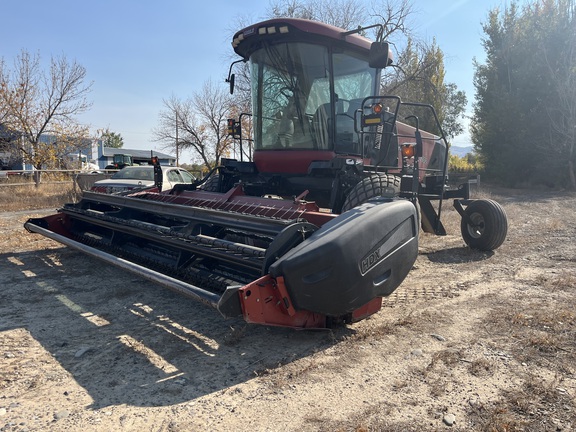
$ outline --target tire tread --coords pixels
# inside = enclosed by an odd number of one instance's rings
[[[465,210],[468,215],[476,213],[481,214],[484,219],[485,228],[483,234],[477,238],[471,236],[468,231],[468,225],[463,218],[461,224],[461,231],[464,241],[472,248],[486,251],[490,251],[496,249],[503,244],[507,235],[507,226],[508,226],[506,213],[500,204],[493,200],[487,199],[473,201]]]
[[[374,174],[365,178],[357,184],[355,185],[346,198],[342,207],[342,212],[346,211],[363,203],[374,197],[383,196],[388,196],[385,191],[390,188],[394,188],[394,196],[398,195],[400,191],[400,177],[394,175],[382,174]]]

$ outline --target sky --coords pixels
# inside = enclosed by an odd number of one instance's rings
[[[224,86],[230,63],[231,39],[239,21],[254,23],[264,19],[270,6],[270,0],[231,1],[165,0],[161,1],[143,0],[0,0],[0,13],[2,17],[0,28],[0,55],[10,66],[21,50],[39,54],[44,65],[49,63],[50,57],[65,56],[70,61],[75,60],[87,69],[87,82],[92,82],[91,108],[78,118],[81,123],[89,125],[93,133],[106,128],[122,135],[125,148],[146,150],[151,149],[160,150],[159,144],[153,141],[152,129],[158,125],[158,116],[163,107],[163,100],[173,95],[184,99],[199,91],[207,80]],[[413,0],[415,12],[410,20],[418,37],[431,41],[434,37],[445,56],[446,82],[455,83],[468,97],[470,114],[474,95],[473,78],[474,72],[473,59],[484,60],[482,23],[487,20],[488,12],[495,7],[504,7],[510,0]],[[453,145],[464,146],[471,145],[468,133],[454,139]],[[189,156],[183,155],[181,162],[190,163]]]

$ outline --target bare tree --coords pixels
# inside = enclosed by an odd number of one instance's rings
[[[413,6],[410,0],[381,0],[379,4],[373,6],[370,18],[383,26],[383,32],[382,39],[394,43],[396,41],[403,40],[412,37],[412,25],[409,20],[415,13]]]
[[[268,18],[285,17],[307,19],[313,19],[314,13],[313,11],[307,2],[300,0],[277,0],[270,3],[269,9],[267,13]]]
[[[330,1],[320,0],[277,0],[271,3],[267,14],[269,18],[280,17],[299,18],[320,21],[345,29],[351,29],[363,24],[364,19],[366,18],[365,9],[360,0],[334,0]]]
[[[0,62],[0,109],[4,125],[21,136],[17,147],[25,162],[30,163],[37,169],[56,164],[60,158],[81,148],[85,144],[83,138],[88,136],[88,128],[80,125],[74,117],[86,111],[91,105],[87,100],[87,96],[91,89],[91,83],[85,85],[86,69],[75,61],[69,62],[65,57],[51,58],[49,71],[45,72],[41,68],[39,55],[31,55],[24,49],[15,61],[13,69],[9,68],[3,58]],[[49,136],[49,140],[44,139]]]
[[[409,19],[414,13],[414,9],[410,0],[382,0],[375,4],[360,0],[276,0],[271,3],[266,15],[270,18],[281,17],[309,19],[324,22],[348,30],[377,23],[382,25],[384,29],[383,36],[384,40],[399,40],[411,34]]]
[[[158,124],[152,131],[155,141],[159,142],[162,150],[173,151],[176,153],[177,165],[179,162],[179,155],[183,147],[192,149],[195,145],[200,158],[206,160],[206,153],[204,144],[204,134],[199,130],[189,131],[194,128],[189,126],[184,129],[184,124],[195,125],[197,121],[192,108],[190,100],[182,100],[173,95],[169,98],[163,100],[164,109],[159,113]],[[185,129],[189,132],[184,133]]]
[[[232,101],[224,86],[217,87],[213,85],[211,81],[206,81],[200,92],[193,94],[190,98],[183,100],[173,96],[163,101],[164,109],[160,112],[158,126],[152,131],[156,141],[160,143],[163,149],[179,152],[186,149],[191,150],[198,159],[209,169],[219,164],[221,157],[228,155],[232,148],[233,140],[227,136],[227,120]]]
[[[307,19],[319,21],[346,29],[352,29],[362,24],[362,22],[366,17],[365,10],[362,5],[362,1],[356,0],[333,0],[329,1],[321,0],[276,0],[270,4],[267,14],[268,18],[275,18],[279,17]]]

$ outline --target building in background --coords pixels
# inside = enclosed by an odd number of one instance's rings
[[[115,154],[121,154],[130,156],[135,164],[148,164],[152,156],[157,156],[161,165],[165,165],[176,166],[176,157],[154,150],[141,150],[122,148],[118,148],[104,147],[102,140],[92,140],[91,154],[90,154],[88,159],[100,167],[100,169],[104,169],[111,164],[112,164]]]
[[[152,156],[158,156],[161,165],[176,166],[176,160],[174,156],[154,150],[142,150],[122,148],[110,148],[104,146],[103,140],[97,139],[84,139],[80,149],[59,157],[57,163],[57,169],[103,169],[111,165],[116,154],[127,155],[134,164],[147,165]],[[20,134],[11,130],[0,124],[0,170],[33,170],[32,165],[24,162],[20,149]],[[55,142],[57,137],[47,134],[40,137],[40,142],[48,144]]]

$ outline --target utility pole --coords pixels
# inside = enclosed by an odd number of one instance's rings
[[[176,165],[178,168],[179,164],[179,146],[178,127],[178,112],[176,108],[175,111],[176,128],[175,139],[176,159]]]

